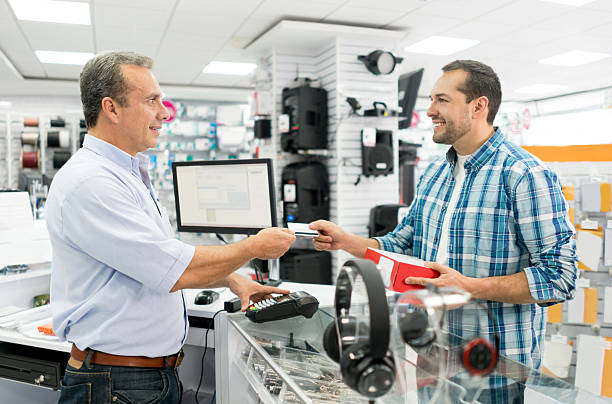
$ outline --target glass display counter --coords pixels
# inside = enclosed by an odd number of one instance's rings
[[[326,327],[333,319],[330,308],[321,309],[310,319],[299,317],[259,324],[253,323],[240,313],[227,316],[228,322],[227,331],[229,391],[227,403],[367,403],[368,401],[343,383],[338,365],[326,356],[322,344],[322,336]],[[446,347],[433,346],[419,354],[409,348],[394,345],[398,370],[398,377],[393,390],[375,401],[379,403],[422,403],[426,402],[497,403],[509,402],[528,403],[610,403],[606,399],[581,390],[559,379],[548,376],[502,356],[493,374],[477,379],[467,377],[453,360],[456,355]],[[500,391],[490,391],[490,380],[497,379],[503,387]],[[512,401],[518,390],[521,401]],[[442,362],[444,371],[440,372]]]

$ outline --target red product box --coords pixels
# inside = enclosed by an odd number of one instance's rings
[[[364,257],[371,260],[377,265],[386,288],[398,292],[403,292],[409,290],[425,288],[423,286],[417,285],[409,285],[404,283],[405,278],[410,277],[436,278],[440,275],[438,271],[423,266],[424,261],[414,257],[371,248],[368,248]]]

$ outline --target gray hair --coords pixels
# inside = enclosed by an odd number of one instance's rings
[[[112,98],[122,106],[127,105],[127,94],[129,89],[122,72],[121,65],[133,65],[145,67],[151,70],[153,63],[151,58],[131,52],[108,52],[96,56],[88,61],[85,65],[80,75],[80,84],[81,98],[85,120],[88,129],[95,127],[101,108],[101,103],[104,97],[108,97]]]

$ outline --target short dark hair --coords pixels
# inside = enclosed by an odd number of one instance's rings
[[[456,60],[442,67],[443,72],[458,70],[462,70],[468,73],[466,80],[463,87],[457,89],[465,94],[468,103],[477,98],[485,95],[489,99],[488,109],[487,122],[492,125],[501,103],[502,94],[500,81],[494,70],[489,66],[483,63],[472,60]]]
[[[110,52],[98,55],[88,61],[85,65],[80,75],[80,84],[81,98],[85,120],[88,129],[95,127],[101,108],[101,102],[103,98],[110,97],[117,101],[121,106],[127,105],[127,94],[129,89],[122,72],[121,65],[132,65],[141,66],[151,69],[153,62],[151,58],[131,52]]]

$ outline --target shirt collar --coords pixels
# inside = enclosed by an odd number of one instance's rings
[[[85,137],[83,144],[83,148],[89,149],[95,153],[104,157],[110,160],[121,167],[141,177],[141,171],[138,167],[143,166],[145,173],[148,167],[148,157],[141,153],[137,153],[136,157],[134,157],[113,145],[88,133]]]
[[[465,166],[466,171],[473,169],[479,170],[490,159],[500,146],[504,139],[503,135],[499,128],[495,127],[495,131],[491,137],[477,150],[472,154],[470,158],[466,161]],[[446,153],[446,160],[454,167],[456,160],[457,153],[452,146]]]

